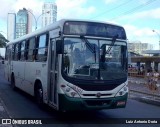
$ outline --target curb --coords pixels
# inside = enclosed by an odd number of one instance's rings
[[[153,100],[153,98],[147,97],[141,97],[134,96],[130,97],[130,99],[134,99],[139,101],[142,102],[149,104],[156,105],[156,106],[160,106],[160,101],[156,100]]]
[[[148,97],[143,97],[141,98],[140,99],[140,100],[146,103],[155,105],[160,106],[160,101],[155,100]]]

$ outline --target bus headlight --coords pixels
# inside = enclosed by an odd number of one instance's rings
[[[67,85],[61,85],[61,88],[66,95],[70,97],[80,98],[79,94],[77,92]]]
[[[127,92],[128,94],[128,86],[126,85],[119,91],[118,92],[116,95],[116,98],[118,96],[122,96],[126,94]]]

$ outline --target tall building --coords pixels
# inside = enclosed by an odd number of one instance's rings
[[[152,50],[153,49],[153,45],[148,43],[142,43],[139,41],[135,41],[133,42],[129,42],[128,45],[128,50],[129,52],[133,52],[141,55],[145,55],[143,53],[143,51],[148,50]]]
[[[18,11],[16,19],[16,38],[18,38],[28,33],[28,12],[24,7],[23,9]]]
[[[56,22],[57,18],[57,5],[55,3],[47,2],[48,3],[44,3],[42,7],[42,15],[43,13],[42,18],[42,27],[44,27],[52,23]],[[47,13],[48,12],[50,13]]]
[[[10,41],[16,38],[16,14],[14,13],[8,13],[7,22],[7,39]]]
[[[32,13],[33,13],[31,9],[28,9],[28,33],[31,33],[32,31],[32,25],[33,17]]]

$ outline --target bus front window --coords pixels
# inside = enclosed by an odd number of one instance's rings
[[[65,75],[71,78],[75,78],[87,80],[111,80],[124,78],[127,76],[126,67],[127,62],[126,61],[127,54],[126,53],[126,43],[122,42],[116,42],[111,48],[111,41],[106,40],[88,39],[87,38],[87,42],[82,39],[78,38],[65,38],[64,41],[64,45],[63,64],[63,71]]]

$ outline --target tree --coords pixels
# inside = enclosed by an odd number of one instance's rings
[[[1,48],[5,47],[7,42],[9,42],[0,32],[0,48]]]

